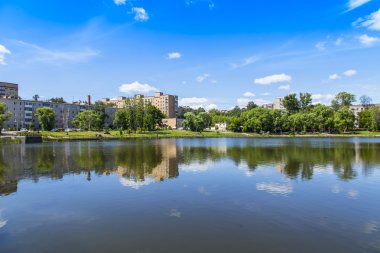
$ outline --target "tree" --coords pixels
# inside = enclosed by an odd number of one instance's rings
[[[300,106],[302,110],[306,110],[309,109],[312,103],[312,95],[309,93],[301,93],[299,94],[300,98]]]
[[[294,93],[292,94],[290,94],[284,97],[283,102],[283,104],[286,110],[292,114],[298,112],[300,109],[300,101],[298,99],[296,94]]]
[[[6,103],[2,102],[0,102],[0,136],[4,125],[4,122],[8,120],[8,119],[12,117],[12,113],[8,111]]]
[[[36,94],[32,97],[34,101],[38,101],[40,97],[38,94]]]
[[[54,98],[51,98],[49,101],[53,103],[66,103],[66,101],[62,98],[64,97],[58,97]]]
[[[354,127],[355,120],[355,116],[353,112],[349,110],[348,106],[341,108],[337,111],[334,114],[334,123],[336,128],[341,132],[346,132]]]
[[[257,103],[256,105],[255,102],[251,101],[249,102],[248,103],[246,107],[247,110],[250,110],[258,107]]]
[[[162,120],[165,116],[159,109],[149,103],[150,104],[147,104],[145,108],[144,119],[144,129],[148,130],[149,131],[155,130],[157,126],[161,126],[162,124]]]
[[[185,116],[185,120],[183,123],[183,127],[186,129],[188,129],[195,132],[202,132],[203,130],[211,125],[211,117],[208,113],[204,112],[202,112],[197,115],[191,112],[189,112],[184,115]]]
[[[37,108],[36,115],[43,131],[49,131],[53,129],[54,128],[55,120],[55,114],[52,108],[48,107],[43,107],[41,108]]]
[[[106,104],[100,101],[96,101],[95,103],[90,106],[91,110],[98,114],[100,118],[101,122],[100,124],[102,129],[104,127],[106,118],[108,117],[105,111],[107,106]]]
[[[129,121],[128,123],[127,118],[128,118],[127,111],[122,109],[121,110],[117,110],[115,114],[114,122],[113,123],[116,128],[124,130],[128,129],[128,125]]]
[[[76,115],[76,116],[73,121],[73,124],[77,127],[85,130],[89,130],[89,131],[101,129],[101,119],[98,113],[97,113],[92,110],[86,110]]]
[[[339,110],[340,108],[347,107],[351,106],[353,102],[357,102],[356,101],[355,95],[352,94],[347,92],[341,92],[336,95],[334,100],[332,102],[332,106],[334,109],[335,110]]]
[[[360,102],[363,107],[367,109],[371,106],[372,100],[372,98],[368,97],[370,96],[364,95],[360,97]]]
[[[196,116],[200,118],[203,124],[204,128],[210,128],[212,122],[212,118],[211,117],[208,113],[204,112],[201,112]]]

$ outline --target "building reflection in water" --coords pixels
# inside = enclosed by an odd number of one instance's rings
[[[304,180],[311,180],[316,169],[321,170],[331,169],[339,179],[347,181],[355,178],[358,174],[358,169],[362,170],[364,175],[369,175],[380,165],[380,143],[372,142],[323,141],[317,142],[311,142],[306,139],[296,142],[281,140],[270,146],[265,139],[259,140],[228,139],[210,140],[187,140],[163,139],[161,140],[131,140],[124,142],[97,142],[49,143],[34,145],[0,145],[0,195],[6,195],[17,191],[18,181],[25,179],[37,181],[42,178],[62,179],[66,174],[83,174],[85,180],[90,180],[96,175],[105,175],[118,174],[121,185],[137,189],[152,183],[179,177],[179,166],[188,171],[194,171],[198,168],[207,168],[226,159],[233,161],[238,169],[243,168],[247,170],[246,175],[252,176],[257,168],[261,166],[269,167],[291,180],[300,178]]]

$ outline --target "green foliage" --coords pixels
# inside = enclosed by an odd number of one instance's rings
[[[125,110],[117,110],[115,114],[115,116],[113,124],[116,128],[124,130],[128,129],[128,124],[129,122],[127,121],[128,117],[127,111]]]
[[[347,92],[341,92],[336,95],[334,100],[332,101],[332,105],[333,109],[337,111],[338,110],[344,107],[348,107],[352,105],[353,102],[357,102],[356,101],[355,95],[352,94]]]
[[[77,127],[82,129],[91,131],[93,130],[97,130],[101,129],[102,125],[102,123],[101,116],[96,112],[92,110],[87,110],[77,114],[72,123]]]
[[[37,108],[36,115],[43,131],[49,131],[53,129],[55,124],[55,114],[52,108],[48,107],[44,107],[40,108]]]
[[[57,98],[53,98],[49,99],[50,102],[57,103],[66,103],[66,101],[62,98],[64,97],[55,97]],[[37,95],[34,96],[38,96],[39,99],[39,96]]]
[[[359,127],[362,128],[366,129],[370,131],[376,131],[380,130],[380,108],[376,107],[371,107],[373,108],[367,109],[359,113]]]
[[[298,112],[301,109],[300,102],[298,99],[296,94],[294,93],[292,94],[290,94],[284,97],[283,102],[283,104],[285,108],[290,114]]]
[[[194,109],[188,106],[180,106],[178,109],[178,117],[182,119],[185,119],[185,115],[187,112],[191,112],[196,115],[200,113],[201,112],[205,112],[205,109],[201,107],[197,108],[199,109]]]
[[[2,102],[0,102],[0,135],[3,128],[5,120],[6,121],[10,118],[12,117],[12,113],[8,111],[6,103]]]
[[[346,132],[351,129],[353,129],[355,121],[355,117],[353,113],[353,112],[350,111],[348,107],[343,107],[334,113],[334,122],[335,126],[339,132]]]
[[[208,113],[204,112],[202,112],[197,115],[196,115],[192,112],[188,112],[183,116],[185,116],[185,120],[183,123],[183,127],[194,132],[201,132],[205,129],[210,127],[212,122],[212,118],[211,117]]]

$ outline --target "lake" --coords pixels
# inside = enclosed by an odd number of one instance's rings
[[[142,253],[199,252],[242,252],[340,253],[380,252],[380,139],[372,138],[223,138],[217,139],[170,139],[93,142],[49,143],[26,145],[0,145],[0,252],[8,253],[19,252],[73,253],[80,252],[138,252]]]

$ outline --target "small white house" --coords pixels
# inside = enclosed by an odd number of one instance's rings
[[[225,122],[221,123],[216,123],[214,127],[211,128],[211,130],[218,131],[227,131],[227,123]]]

